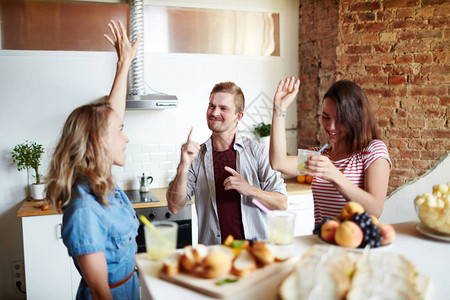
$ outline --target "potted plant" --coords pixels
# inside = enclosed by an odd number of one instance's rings
[[[255,134],[259,137],[260,142],[269,147],[270,143],[270,138],[271,126],[270,122],[269,124],[264,124],[266,123],[262,122],[256,126],[254,130]]]
[[[34,176],[36,180],[31,186],[31,197],[36,200],[45,198],[44,192],[45,184],[41,182],[42,175],[39,172],[39,168],[42,156],[44,152],[43,146],[34,142],[27,141],[24,143],[16,145],[11,153],[12,157],[13,163],[17,163],[17,167],[18,171],[26,169],[27,173],[31,167],[35,172]]]

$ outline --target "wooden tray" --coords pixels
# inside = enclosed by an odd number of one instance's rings
[[[246,277],[240,278],[236,282],[219,285],[215,284],[220,280],[226,278],[236,278],[235,276],[227,275],[212,279],[205,279],[196,277],[182,273],[173,276],[169,276],[160,271],[159,277],[164,280],[174,283],[215,298],[227,298],[254,286],[259,285],[263,286],[263,281],[272,275],[282,271],[290,272],[299,258],[298,256],[293,256],[284,262],[274,263],[258,269],[254,271]]]

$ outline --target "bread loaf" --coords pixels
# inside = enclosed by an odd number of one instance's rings
[[[282,282],[280,289],[280,298],[286,300],[294,299],[298,300],[305,299],[344,299],[346,293],[350,285],[350,281],[349,277],[353,271],[354,265],[350,257],[344,249],[340,248],[321,245],[316,245],[306,251],[292,273]]]
[[[252,255],[250,253],[247,249],[243,249],[240,253],[240,254],[233,262],[231,273],[232,274],[239,277],[245,277],[247,276],[253,271],[257,268],[256,258]]]

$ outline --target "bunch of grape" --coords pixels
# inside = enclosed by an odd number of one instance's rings
[[[362,230],[364,235],[363,240],[361,244],[358,248],[365,248],[368,244],[372,248],[380,247],[381,242],[383,238],[380,233],[380,229],[374,224],[372,219],[367,212],[361,214],[357,212],[352,218],[352,221],[359,225]]]

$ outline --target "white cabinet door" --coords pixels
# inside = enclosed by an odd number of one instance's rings
[[[75,299],[75,297],[80,277],[76,270],[72,260],[68,255],[67,249],[62,242],[61,233],[62,215],[47,215],[49,216],[22,217],[25,270],[26,288],[28,300],[39,299],[55,300],[68,299]],[[73,267],[76,272],[71,272]],[[74,276],[79,278],[71,278]],[[73,285],[76,281],[76,286]]]
[[[311,235],[314,228],[314,207],[312,193],[306,193],[308,194],[288,195],[288,210],[296,213],[294,236]]]

